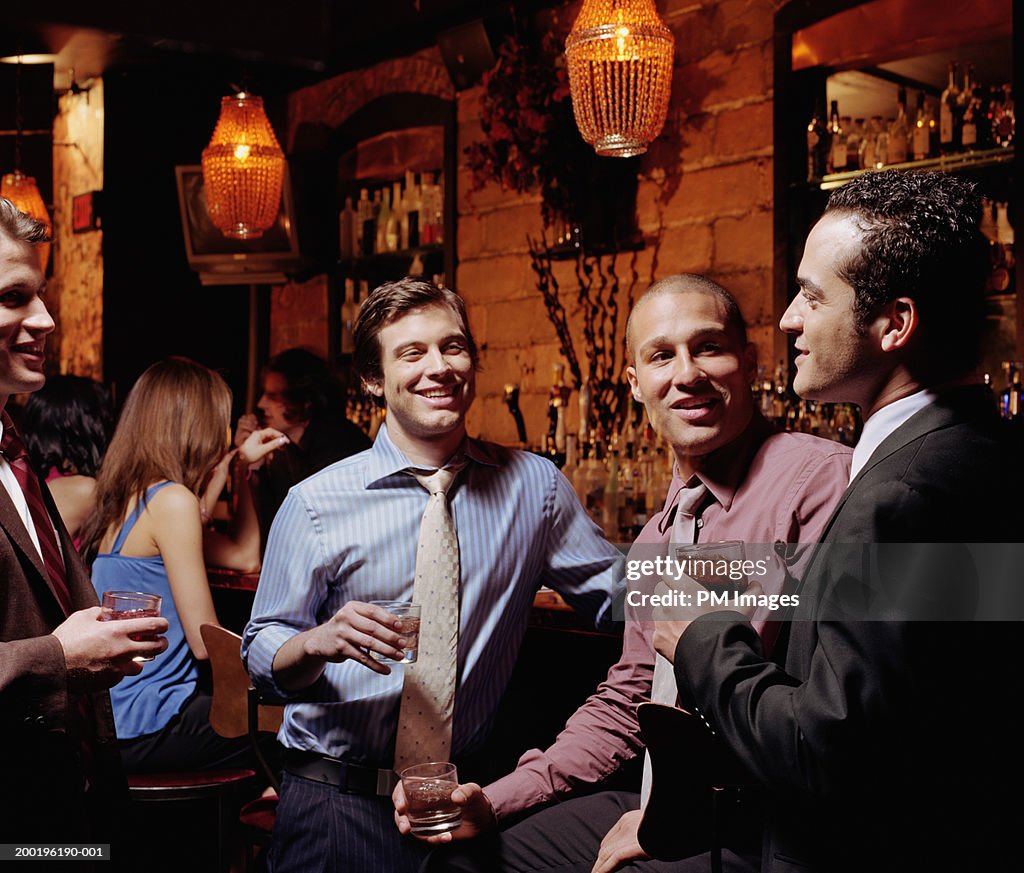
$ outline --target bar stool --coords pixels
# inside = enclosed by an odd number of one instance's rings
[[[238,791],[255,779],[256,773],[250,769],[223,769],[208,771],[186,771],[166,773],[132,774],[128,777],[129,793],[133,803],[151,804],[168,803],[195,806],[214,803],[216,810],[215,864],[207,869],[224,873],[232,867],[232,855],[237,846],[238,814]],[[200,847],[206,844],[203,834],[181,834],[182,839]],[[160,849],[149,846],[146,851],[152,853]],[[147,859],[146,869],[155,869]]]

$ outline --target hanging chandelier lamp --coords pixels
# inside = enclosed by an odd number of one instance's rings
[[[48,231],[52,236],[52,222],[38,187],[34,178],[23,174],[20,170],[16,169],[12,172],[4,175],[0,181],[0,195],[10,201],[22,212],[38,220],[46,225]],[[45,273],[51,248],[51,242],[44,242],[34,246],[39,258],[41,270]]]
[[[264,110],[262,98],[243,92],[222,98],[220,115],[210,142],[202,154],[202,170],[208,209],[212,222],[225,236],[240,239],[259,238],[275,221],[279,211],[285,162],[284,155]]]
[[[0,197],[6,198],[22,212],[42,222],[47,227],[48,235],[52,236],[52,221],[34,177],[25,175],[21,170],[21,148],[23,132],[21,94],[22,86],[21,81],[24,56],[19,54],[16,59],[15,115],[16,119],[14,170],[0,177]],[[45,273],[48,263],[51,246],[50,241],[36,245],[41,270]]]
[[[630,157],[644,153],[663,128],[669,103],[674,46],[671,30],[659,19],[653,0],[585,0],[566,43],[570,90],[576,123],[584,139],[602,156]]]

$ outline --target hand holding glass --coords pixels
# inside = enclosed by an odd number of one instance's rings
[[[420,627],[420,604],[404,601],[375,600],[369,602],[386,610],[399,619],[396,630],[405,639],[404,657],[398,660],[371,650],[370,655],[380,663],[412,663],[417,660],[419,631]]]
[[[446,762],[431,762],[410,766],[399,773],[406,800],[407,808],[406,816],[411,826],[411,834],[419,836],[432,836],[455,830],[461,823],[461,808],[451,800],[452,792],[459,786],[456,766]]]
[[[736,578],[745,558],[744,542],[739,540],[723,541],[674,546],[675,557],[678,562],[686,564],[686,574],[709,590],[716,591],[742,592],[750,582],[744,573],[741,578]]]
[[[102,594],[102,605],[103,613],[100,619],[106,621],[156,617],[160,615],[162,598],[158,595],[140,592],[120,591],[107,591]],[[141,662],[153,660],[155,656],[137,656],[132,659]],[[138,641],[150,638],[147,636],[132,635],[132,639]]]

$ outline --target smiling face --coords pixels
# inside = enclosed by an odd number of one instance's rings
[[[382,378],[367,385],[368,391],[386,401],[388,434],[397,447],[413,461],[436,467],[449,458],[465,436],[465,417],[475,395],[475,370],[466,339],[456,314],[446,305],[435,305],[409,310],[379,330],[378,337]]]
[[[756,355],[753,345],[743,343],[734,329],[728,328],[724,304],[713,295],[697,290],[659,292],[642,300],[632,314],[630,325],[630,346],[634,351],[634,362],[626,371],[634,397],[645,405],[651,424],[673,447],[684,479],[700,468],[700,459],[737,438],[751,420],[753,409],[751,385],[756,373]]]
[[[44,353],[46,336],[54,330],[54,323],[41,298],[45,283],[34,247],[29,243],[16,241],[0,230],[0,409],[4,406],[10,394],[37,391],[44,383]]]
[[[797,353],[794,389],[801,397],[815,400],[856,403],[866,410],[871,406],[884,375],[886,363],[879,344],[879,321],[873,321],[862,327],[858,323],[854,309],[855,291],[839,276],[840,268],[859,252],[861,233],[853,216],[841,213],[828,213],[812,229],[807,240],[797,279],[800,291],[780,320],[780,328],[794,336]]]

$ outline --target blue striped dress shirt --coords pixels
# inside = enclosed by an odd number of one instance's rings
[[[272,525],[250,622],[244,632],[242,654],[254,683],[263,691],[290,701],[278,739],[286,746],[377,766],[391,765],[404,667],[392,664],[390,676],[382,676],[355,662],[328,663],[318,681],[297,695],[278,688],[271,669],[276,652],[289,637],[325,622],[348,601],[379,599],[411,600],[421,517],[430,496],[406,470],[414,466],[390,440],[383,426],[372,448],[331,465],[291,489]],[[554,465],[539,456],[469,439],[463,448],[468,463],[449,492],[449,504],[458,535],[462,576],[457,686],[452,743],[453,756],[472,751],[483,742],[517,658],[535,592],[543,584],[559,591],[576,610],[598,621],[608,612],[615,585],[622,579],[621,554],[602,537],[579,503],[570,484]]]

